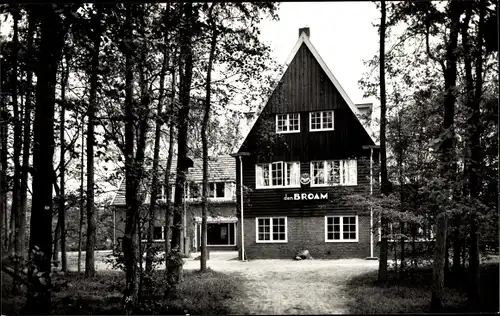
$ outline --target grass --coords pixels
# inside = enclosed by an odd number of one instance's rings
[[[413,272],[413,278],[409,275],[398,281],[394,271],[390,270],[387,285],[377,285],[377,271],[372,271],[352,278],[347,285],[347,293],[350,297],[348,309],[349,313],[360,314],[413,313],[428,313],[431,296],[432,268],[421,268]],[[481,266],[481,288],[482,312],[497,312],[499,305],[499,263],[486,263]],[[467,293],[466,277],[465,273],[460,276],[446,276],[445,281],[445,295],[444,300],[445,312],[460,312],[466,311]]]
[[[189,271],[184,271],[184,281],[179,285],[175,294],[165,299],[159,294],[165,286],[159,281],[163,279],[163,271],[156,271],[155,278],[155,284],[156,296],[152,296],[150,302],[140,305],[139,314],[229,314],[244,312],[231,310],[231,303],[235,297],[243,295],[241,279],[235,275],[228,275],[208,270],[204,273]],[[53,314],[75,315],[92,314],[120,315],[124,314],[122,307],[122,291],[125,285],[125,274],[120,271],[102,271],[96,276],[87,280],[82,275],[75,272],[67,273],[64,278],[68,285],[60,289],[55,289],[52,294],[52,300]],[[25,303],[25,294],[13,295],[11,288],[12,279],[2,272],[2,313],[7,315],[18,314]]]

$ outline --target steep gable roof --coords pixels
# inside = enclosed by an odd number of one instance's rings
[[[314,47],[309,39],[308,35],[304,32],[302,32],[299,37],[299,38],[288,57],[285,63],[285,66],[278,80],[274,81],[276,85],[275,90],[278,84],[283,78],[288,68],[294,59],[297,53],[303,44],[307,47],[314,57],[333,85],[338,91],[350,109],[359,121],[359,116],[362,115],[356,106],[348,96],[347,94]],[[238,152],[240,151],[242,146],[258,120],[259,116],[265,108],[265,104],[260,110],[258,114],[254,116],[254,118],[247,131],[245,137],[242,138],[236,147]],[[360,122],[362,126],[374,144],[378,144],[370,127]]]

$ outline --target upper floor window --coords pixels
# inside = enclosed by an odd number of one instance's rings
[[[256,164],[256,188],[288,187],[300,187],[300,162],[284,162],[280,162],[266,163],[260,164]]]
[[[290,114],[277,114],[276,117],[276,133],[295,133],[300,132],[300,114],[298,113],[294,113]]]
[[[216,182],[218,183],[213,182],[211,183],[209,183],[209,188],[208,197],[211,198],[224,198],[225,196],[225,183],[221,182]]]
[[[230,182],[208,182],[208,199],[233,199],[235,194],[235,184]],[[203,188],[202,183],[191,182],[187,189],[187,194],[188,200],[197,199],[201,198],[202,194],[202,190]]]
[[[357,185],[357,160],[330,160],[326,161],[311,161],[311,173],[312,177],[311,186],[345,185]]]
[[[319,131],[332,130],[334,129],[333,118],[333,110],[329,110],[331,111],[326,111],[310,112],[310,131]]]

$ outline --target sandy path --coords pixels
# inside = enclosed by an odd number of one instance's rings
[[[254,260],[246,262],[235,260],[237,252],[213,252],[207,264],[209,268],[225,273],[234,273],[243,277],[244,281],[245,296],[234,299],[234,314],[244,310],[251,314],[343,314],[348,313],[346,304],[350,298],[344,294],[344,289],[348,280],[355,276],[378,268],[378,261],[370,261],[359,259],[327,260],[305,260],[301,261],[287,260]],[[111,268],[100,260],[107,255],[107,251],[97,255],[96,265],[98,270],[106,270]],[[190,270],[199,269],[200,264],[199,260],[187,259],[183,269]],[[76,256],[71,255],[67,258],[71,261],[70,270],[76,270]]]
[[[303,261],[281,260],[255,260],[247,262],[210,260],[208,266],[217,271],[240,274],[245,280],[244,284],[246,295],[235,301],[235,311],[241,303],[250,314],[339,314],[348,313],[345,304],[349,298],[345,296],[343,290],[346,283],[353,276],[377,269],[378,262],[355,259],[348,260],[319,260]],[[198,261],[191,261],[186,264],[186,269],[192,268],[196,269],[200,266]]]

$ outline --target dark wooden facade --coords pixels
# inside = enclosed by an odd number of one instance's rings
[[[351,204],[344,200],[343,196],[353,193],[370,194],[370,154],[373,158],[372,165],[376,170],[378,159],[378,149],[370,150],[365,147],[375,145],[371,138],[318,61],[305,43],[302,43],[279,83],[238,152],[249,152],[251,156],[243,157],[243,184],[247,189],[244,200],[245,218],[252,218],[258,216],[323,216],[327,214],[347,213],[357,214],[363,210],[353,208]],[[333,160],[335,159],[357,159],[357,185],[349,186],[312,187],[308,184],[297,188],[274,188],[256,189],[255,172],[255,164],[262,162],[287,161],[301,161],[301,173],[310,173],[310,160]],[[309,112],[320,110],[334,110],[334,131],[309,131]],[[275,134],[275,115],[281,113],[300,113],[300,133]],[[322,193],[329,193],[328,201],[284,201],[282,195],[297,193]],[[237,162],[237,182],[239,185],[240,167]]]

